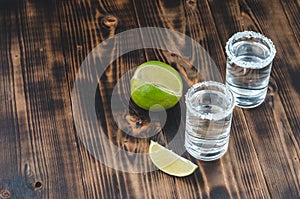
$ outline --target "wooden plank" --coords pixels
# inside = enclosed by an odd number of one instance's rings
[[[260,29],[273,40],[277,49],[277,54],[273,66],[272,78],[273,84],[278,87],[278,94],[271,86],[269,95],[272,99],[272,107],[276,115],[271,114],[269,109],[263,109],[263,107],[254,111],[244,112],[249,119],[247,123],[252,123],[249,127],[256,144],[256,149],[263,171],[267,175],[266,181],[272,197],[289,198],[294,198],[299,196],[299,178],[293,177],[293,173],[299,172],[299,167],[297,165],[299,154],[299,109],[295,108],[295,104],[299,104],[299,97],[293,84],[290,77],[291,71],[297,70],[297,59],[294,55],[300,53],[293,30],[289,25],[287,20],[284,16],[284,11],[281,6],[280,2],[273,2],[272,5],[269,4],[249,2],[244,4],[248,9],[252,10],[253,14],[251,18],[255,17]],[[271,34],[274,29],[278,29],[279,27],[284,28],[284,32],[280,31],[275,34]],[[285,112],[290,119],[288,123],[284,118],[286,117],[281,109],[285,109]],[[295,90],[287,92],[286,87]],[[257,120],[260,116],[266,114],[261,119]],[[282,125],[286,127],[286,131],[282,129]],[[287,55],[286,48],[290,52]],[[271,165],[277,165],[274,169]],[[284,155],[279,152],[285,151]],[[276,181],[279,177],[281,181]],[[291,37],[286,35],[294,35]]]
[[[243,110],[237,107],[234,113],[231,141],[232,152],[237,155],[232,157],[232,165],[234,173],[238,173],[236,181],[237,181],[238,190],[244,190],[240,193],[244,199],[244,197],[251,198],[270,198],[269,193],[270,195],[269,189],[265,181],[266,180],[255,149],[256,143],[253,141],[251,133],[249,130],[248,122],[249,118],[245,115]],[[238,2],[229,2],[223,1],[221,2],[211,1],[210,4],[212,12],[214,15],[215,24],[219,24],[215,27],[217,27],[223,48],[224,49],[227,41],[235,32],[242,31],[245,24],[250,25],[244,20],[245,16],[243,9]],[[230,12],[230,15],[226,14]],[[227,26],[230,25],[230,28]]]
[[[20,74],[20,71],[15,71],[14,65],[20,64],[20,54],[18,51],[18,42],[17,28],[14,24],[16,20],[16,17],[9,14],[18,8],[8,4],[8,10],[1,10],[1,35],[1,76],[4,80],[1,80],[1,145],[1,163],[0,170],[1,168],[0,185],[1,197],[33,197],[34,191],[36,187],[35,181],[30,180],[23,175],[23,171],[25,171],[25,166],[21,164],[22,154],[27,154],[27,150],[22,148],[22,133],[28,132],[23,122],[22,118],[20,118],[16,109],[18,105],[24,106],[23,102],[24,96],[21,96],[19,90],[22,85],[20,82],[14,82],[15,78]],[[23,106],[20,111],[24,111]]]
[[[80,4],[76,2],[67,2],[63,4],[63,12],[60,13],[61,27],[66,38],[63,42],[63,49],[65,57],[65,64],[66,70],[71,72],[66,74],[69,84],[72,88],[75,77],[75,74],[87,54],[102,41],[114,35],[118,31],[122,31],[122,26],[130,27],[132,23],[134,14],[126,7],[129,2],[117,3],[107,6],[108,2],[97,2],[93,1],[92,3],[86,2]],[[91,156],[82,144],[80,140],[78,140],[80,156],[80,161],[84,190],[85,188],[85,198],[126,198],[134,196],[138,197],[148,192],[143,192],[144,188],[144,183],[134,183],[141,178],[125,173],[119,172],[103,165],[96,159]],[[118,78],[132,66],[137,64],[133,58],[129,56],[125,56],[107,69],[100,83],[99,92],[100,95],[96,99],[97,104],[103,108],[100,117],[103,118],[104,128],[109,136],[116,136],[116,128],[112,124],[111,120],[112,116],[109,110],[109,95],[111,95],[112,89]],[[75,15],[82,13],[82,9],[89,17],[83,21]],[[118,26],[111,26],[105,20],[113,20],[117,21]],[[119,11],[125,8],[126,11]],[[139,185],[136,187],[131,187],[134,185]]]
[[[200,43],[211,55],[217,63],[224,63],[224,53],[222,49],[216,28],[212,25],[214,22],[208,4],[200,2],[198,6],[197,2],[184,1],[183,6],[183,11],[181,8],[181,3],[179,11],[180,15],[172,11],[172,6],[170,9],[164,0],[158,11],[153,13],[161,13],[159,12],[167,13],[167,19],[164,18],[157,22],[157,21],[150,20],[154,17],[150,14],[154,11],[149,12],[147,8],[153,6],[153,9],[158,9],[157,6],[154,6],[149,3],[141,4],[142,8],[136,10],[140,10],[141,16],[147,18],[142,20],[146,24],[142,24],[142,26],[158,26],[166,21],[167,21],[168,28],[178,27],[177,23],[185,25],[187,26],[182,29],[186,34]],[[200,173],[196,175],[196,186],[190,185],[195,188],[192,190],[198,190],[195,195],[188,190],[184,190],[177,186],[178,194],[182,197],[184,196],[189,198],[206,197],[218,198],[219,197],[226,198],[239,195],[235,189],[236,183],[235,178],[222,168],[230,165],[225,161],[221,161],[214,166],[213,168],[211,164],[205,164],[198,162],[200,168]],[[222,71],[224,76],[224,68],[220,67]],[[199,184],[197,182],[199,180],[204,182]],[[149,14],[142,15],[142,13],[149,13]],[[173,17],[180,17],[180,20]],[[182,17],[186,15],[186,18]]]
[[[297,127],[290,127],[290,125],[298,125],[298,119],[290,121],[293,123],[287,122],[286,117],[283,113],[284,106],[290,106],[298,103],[299,95],[292,95],[297,92],[287,91],[282,88],[282,94],[277,91],[278,84],[286,84],[280,88],[287,87],[291,88],[291,82],[287,82],[294,78],[289,78],[290,73],[286,71],[296,68],[296,57],[288,55],[284,60],[285,63],[278,64],[277,60],[282,61],[281,57],[286,55],[282,55],[288,48],[292,55],[296,55],[299,50],[297,42],[294,36],[294,26],[289,26],[281,8],[280,2],[274,2],[270,4],[258,2],[250,2],[240,1],[242,21],[243,28],[258,31],[271,36],[274,29],[282,28],[287,30],[276,34],[281,34],[281,36],[271,38],[275,44],[278,51],[274,63],[272,74],[275,74],[275,77],[271,78],[270,91],[266,100],[271,103],[275,115],[268,113],[268,109],[260,112],[261,107],[257,108],[252,111],[244,111],[251,137],[253,146],[257,155],[258,162],[256,167],[261,167],[261,171],[264,175],[262,180],[266,180],[265,189],[269,192],[272,197],[287,198],[297,197],[299,194],[299,179],[292,176],[300,170],[296,167],[300,154],[296,152],[299,147],[298,138]],[[230,17],[223,16],[215,18],[218,23],[224,23],[228,20],[232,20]],[[260,137],[270,130],[269,136],[276,136],[275,140],[270,141],[269,138],[263,139]],[[289,108],[292,112],[293,116],[288,116],[288,118],[298,117],[298,110],[294,108]],[[295,18],[293,15],[298,15],[291,10],[285,10],[286,13],[290,13],[288,19]],[[264,164],[273,165],[278,165],[276,172],[271,168]],[[288,95],[288,100],[280,100],[280,95]],[[285,151],[285,156],[277,156],[282,153],[273,150],[276,148],[280,151]],[[289,1],[289,8],[295,9],[296,5]],[[286,180],[276,181],[280,176],[286,176]],[[288,131],[282,130],[282,125],[287,127]],[[272,126],[262,127],[264,123]],[[296,90],[298,86],[292,86]],[[292,35],[292,37],[288,37],[285,35]],[[218,4],[217,10],[221,6]],[[289,110],[285,112],[289,115]],[[265,151],[270,151],[266,155]],[[281,3],[285,5],[286,1]],[[296,19],[293,24],[297,23]],[[224,43],[227,41],[225,37]],[[260,115],[266,114],[268,115],[262,116]],[[268,118],[267,122],[264,118]],[[282,164],[282,168],[278,167]],[[283,40],[290,40],[284,42]],[[269,149],[263,147],[270,147]]]
[[[11,22],[9,12],[4,12],[1,16],[0,21],[1,25],[0,56],[1,56],[0,60],[1,66],[0,70],[1,82],[0,87],[1,91],[0,98],[0,113],[1,123],[0,150],[7,153],[1,153],[0,160],[0,172],[2,175],[0,182],[1,186],[5,187],[10,188],[13,180],[9,178],[18,172],[17,156],[18,152],[17,148],[19,144],[18,141],[18,136],[15,125],[15,114],[11,111],[13,108],[13,88],[11,84],[12,74],[12,70],[9,66],[12,61],[11,55],[7,49],[9,45],[11,38],[9,33],[11,30]]]
[[[58,198],[62,195],[72,197],[80,196],[83,192],[80,185],[73,192],[74,183],[81,182],[81,175],[76,174],[78,158],[75,142],[73,124],[69,113],[70,109],[65,109],[65,100],[70,96],[66,92],[66,98],[62,99],[63,90],[67,85],[62,82],[63,80],[57,82],[53,79],[52,68],[57,66],[63,58],[60,53],[58,47],[60,33],[52,19],[55,10],[51,6],[25,2],[19,6],[18,15],[11,15],[11,22],[9,26],[12,30],[11,40],[8,47],[11,63],[8,67],[11,71],[11,84],[13,88],[12,96],[15,101],[11,110],[15,116],[16,130],[18,137],[19,146],[14,148],[19,150],[18,155],[13,156],[19,162],[10,164],[18,166],[18,171],[10,175],[14,178],[20,176],[19,182],[25,181],[25,185],[22,189],[17,185],[11,188],[12,195],[17,198],[25,197],[27,193],[28,198],[37,197],[53,198]],[[67,176],[58,174],[66,173],[71,171],[72,175]],[[47,11],[52,8],[51,16]],[[69,118],[66,123],[67,114]],[[62,90],[56,89],[62,87]]]

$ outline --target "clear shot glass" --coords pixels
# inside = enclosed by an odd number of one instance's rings
[[[235,104],[234,94],[222,83],[212,81],[208,81],[195,84],[188,90],[185,96],[186,106],[186,117],[185,140],[185,146],[188,152],[195,158],[205,161],[210,161],[218,159],[225,154],[228,148],[229,138],[232,118],[232,114]]]
[[[276,54],[276,50],[271,40],[259,33],[251,31],[245,31],[243,32],[239,32],[233,35],[228,41],[226,45],[227,62],[226,67],[226,84],[234,94],[236,99],[236,105],[243,108],[251,108],[259,106],[264,100],[266,95],[272,66],[272,62]]]

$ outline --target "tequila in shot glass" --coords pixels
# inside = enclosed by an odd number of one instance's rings
[[[226,84],[234,94],[236,98],[236,105],[243,108],[252,108],[258,106],[264,101],[267,91],[272,64],[274,58],[276,53],[275,47],[271,40],[261,34],[251,31],[245,31],[243,32],[239,32],[233,35],[228,41],[226,45],[227,62],[226,71]]]
[[[235,105],[235,101],[233,93],[222,83],[212,81],[208,81],[195,84],[188,90],[185,96],[186,98],[186,115],[185,146],[188,152],[194,157],[201,160],[208,161],[216,160],[225,154],[228,148],[229,139],[232,116],[233,109]]]

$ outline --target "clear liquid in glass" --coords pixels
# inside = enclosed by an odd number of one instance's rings
[[[207,90],[203,90],[196,92],[192,95],[186,100],[189,100],[191,106],[187,106],[186,121],[185,146],[188,152],[194,157],[201,160],[208,161],[216,160],[225,154],[227,150],[228,146],[230,130],[232,115],[232,111],[226,111],[231,104],[230,98],[223,93],[219,91]]]
[[[276,52],[274,45],[269,39],[258,33],[250,31],[245,31],[234,35],[227,43],[226,48],[226,52],[228,56],[226,70],[226,84],[236,97],[236,105],[243,108],[252,108],[258,106],[264,101],[267,91],[272,65],[272,61]]]

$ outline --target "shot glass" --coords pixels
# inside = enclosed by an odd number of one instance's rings
[[[275,56],[276,52],[275,46],[273,45],[272,41],[263,35],[252,31],[245,31],[243,32],[239,32],[233,35],[228,41],[226,45],[227,62],[226,67],[226,84],[234,94],[236,99],[236,105],[243,108],[253,108],[259,106],[264,100],[266,96],[272,65],[272,62]]]
[[[222,83],[212,81],[208,81],[195,84],[188,90],[185,96],[186,106],[186,117],[185,140],[185,146],[187,151],[195,158],[205,161],[210,161],[218,159],[225,154],[228,148],[229,138],[232,118],[232,114],[235,104],[234,94]]]

